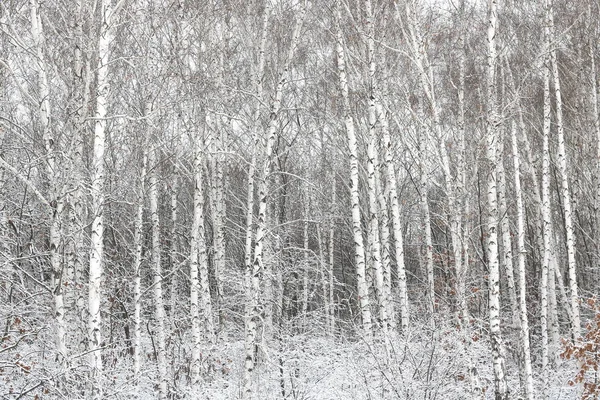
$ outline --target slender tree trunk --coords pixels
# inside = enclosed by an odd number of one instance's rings
[[[169,306],[170,312],[171,323],[175,323],[177,312],[177,307],[179,288],[178,278],[179,274],[178,249],[179,240],[178,231],[178,201],[179,181],[175,167],[175,174],[172,179],[172,185],[170,189],[171,222],[170,241],[170,261],[171,265],[170,294]]]
[[[134,329],[134,352],[133,356],[134,360],[134,375],[135,383],[139,385],[139,379],[141,359],[141,273],[143,250],[143,221],[145,190],[145,184],[147,165],[147,155],[144,150],[142,167],[139,179],[139,184],[137,200],[137,207],[134,237]]]
[[[498,198],[500,218],[500,228],[502,239],[502,247],[503,253],[502,258],[506,274],[508,291],[511,309],[511,316],[514,328],[520,328],[519,306],[518,305],[515,284],[513,260],[512,244],[506,196],[506,180],[505,171],[503,163],[503,150],[504,144],[502,139],[498,141],[498,162],[497,167],[498,189]]]
[[[260,288],[260,276],[264,271],[263,249],[266,232],[267,203],[268,191],[268,179],[273,160],[273,151],[278,134],[278,115],[281,108],[284,86],[287,82],[290,66],[300,35],[307,7],[307,0],[302,3],[293,31],[291,40],[283,67],[279,74],[274,98],[271,107],[269,121],[266,134],[266,144],[263,162],[259,177],[258,196],[259,200],[255,241],[251,275],[251,283],[250,288],[252,296],[246,317],[246,335],[245,348],[246,352],[242,394],[242,399],[250,399],[252,392],[251,378],[256,364],[254,349],[256,345],[257,329],[260,316],[259,302]]]
[[[254,216],[254,192],[259,134],[259,120],[263,94],[263,79],[267,38],[270,10],[269,2],[265,2],[257,69],[254,79],[256,99],[257,98],[253,119],[253,139],[254,147],[252,151],[252,158],[249,167],[248,175],[246,211],[246,225],[244,270],[245,274],[244,279],[246,295],[245,316],[245,355],[243,385],[241,394],[243,399],[248,399],[251,394],[251,380],[254,367],[255,349],[253,338],[256,321],[252,321],[255,295],[259,290],[259,286],[252,276],[253,268],[253,253],[252,244],[254,228],[253,222]]]
[[[351,113],[349,95],[349,88],[346,70],[346,63],[341,26],[341,19],[340,0],[336,1],[336,41],[337,63],[340,87],[343,103],[343,115],[348,141],[350,164],[350,188],[353,232],[358,295],[358,299],[362,323],[362,330],[367,340],[370,340],[372,333],[372,327],[371,314],[369,302],[369,296],[366,278],[365,251],[362,233],[360,203],[359,202],[359,189],[358,150],[354,122]]]
[[[161,253],[159,207],[158,208],[159,195],[158,170],[159,167],[158,160],[155,147],[150,149],[148,160],[151,170],[149,178],[149,189],[150,215],[152,226],[152,255],[154,295],[157,345],[156,348],[158,368],[158,382],[159,400],[165,400],[167,397],[167,370],[165,344],[165,314],[163,301]]]
[[[309,219],[308,214],[310,207],[310,198],[308,194],[308,187],[305,187],[304,206],[303,238],[303,263],[302,274],[303,278],[302,289],[302,330],[306,332],[308,325],[307,319],[309,295],[309,276],[308,272],[309,268]]]
[[[550,191],[549,144],[551,117],[550,92],[550,61],[547,57],[544,72],[544,112],[542,173],[542,208],[544,235],[543,236],[543,248],[542,281],[540,286],[541,294],[541,319],[540,317],[542,340],[542,399],[548,399],[548,394],[549,375],[548,366],[548,279],[551,260],[551,240],[552,236],[551,225]],[[548,28],[546,28],[546,35],[548,35]]]
[[[383,144],[385,151],[385,184],[387,191],[386,195],[390,203],[391,207],[392,222],[394,241],[394,247],[396,259],[396,270],[398,278],[400,317],[400,327],[403,333],[408,329],[409,317],[407,287],[406,272],[404,256],[404,249],[402,227],[400,217],[400,209],[397,191],[397,181],[392,150],[392,145],[390,137],[388,116],[381,103],[377,105],[379,121],[381,121]]]
[[[383,281],[383,298],[386,308],[388,323],[388,328],[393,328],[395,325],[395,315],[392,297],[391,276],[390,231],[390,222],[388,210],[388,203],[385,195],[388,191],[384,189],[382,182],[383,165],[379,163],[376,175],[376,184],[379,213],[379,231],[381,246],[381,253]]]
[[[511,121],[511,138],[513,162],[514,174],[514,183],[516,199],[517,217],[517,237],[518,259],[518,277],[520,290],[519,295],[519,303],[520,325],[522,352],[525,380],[525,394],[527,400],[533,400],[535,396],[533,385],[533,381],[529,335],[529,328],[528,313],[526,297],[526,257],[527,251],[525,245],[525,212],[521,182],[521,174],[519,148],[517,138],[517,127],[515,121]]]
[[[433,71],[425,47],[425,42],[419,28],[417,11],[415,6],[410,7],[410,2],[406,2],[406,11],[409,24],[409,30],[413,54],[419,77],[419,85],[430,105],[432,115],[431,119],[432,125],[432,130],[436,137],[441,158],[441,164],[443,169],[446,193],[448,201],[449,223],[455,266],[458,284],[458,275],[462,273],[462,246],[460,234],[461,228],[460,202],[456,199],[457,188],[454,182],[458,179],[452,175],[448,150],[440,118],[441,109],[437,100]],[[464,293],[460,293],[457,286],[456,294],[458,299],[457,303],[461,306],[460,296],[464,297]],[[429,255],[426,250],[427,267],[429,267]],[[428,272],[428,278],[432,278],[433,274]],[[422,198],[422,208],[426,207]],[[430,212],[423,210],[426,216]]]
[[[433,246],[431,228],[431,221],[428,196],[428,191],[429,187],[428,183],[429,179],[428,168],[425,159],[425,148],[427,147],[424,142],[426,139],[423,130],[419,134],[419,165],[420,177],[419,188],[421,215],[423,227],[425,268],[427,279],[427,308],[431,319],[435,311],[436,298],[435,297],[435,280],[433,258]]]
[[[190,299],[192,323],[192,333],[193,339],[191,369],[192,385],[198,384],[200,377],[200,362],[202,339],[210,341],[214,332],[211,301],[208,283],[208,270],[205,237],[204,218],[203,165],[202,153],[204,141],[200,138],[196,138],[194,157],[194,209],[190,240],[191,244],[190,251]]]
[[[367,181],[369,205],[368,209],[369,213],[368,242],[370,265],[374,274],[376,294],[379,312],[379,324],[386,337],[389,324],[388,315],[389,305],[386,298],[385,287],[385,274],[383,270],[380,231],[377,185],[377,176],[379,169],[377,150],[377,112],[376,107],[377,101],[375,47],[372,4],[370,0],[365,0],[366,17],[365,24],[367,39],[369,69],[368,74],[369,93],[368,108],[368,128],[369,135],[367,151]]]
[[[561,180],[561,190],[564,212],[564,220],[566,233],[568,266],[570,287],[570,300],[572,312],[572,335],[575,340],[580,339],[581,329],[576,265],[575,248],[575,236],[573,224],[571,197],[569,186],[567,159],[565,144],[561,86],[558,67],[558,63],[556,47],[554,43],[554,32],[552,4],[552,0],[546,0],[550,34],[548,36],[548,43],[551,59],[552,71],[555,94],[558,141],[557,163],[559,168]]]
[[[594,41],[590,39],[589,43],[591,78],[592,87],[591,88],[591,100],[592,104],[594,129],[596,136],[596,155],[595,178],[596,188],[595,186],[594,209],[594,214],[595,228],[593,231],[595,234],[594,240],[596,244],[595,257],[594,257],[596,265],[600,265],[600,111],[598,91],[598,85],[596,67],[596,58],[594,46]],[[590,6],[588,11],[589,15],[588,19],[590,24],[592,23],[591,6]],[[599,275],[595,274],[596,280]]]
[[[56,359],[64,366],[67,362],[67,353],[64,298],[62,248],[63,241],[62,236],[62,225],[64,205],[64,197],[59,191],[59,181],[56,156],[56,149],[57,141],[50,126],[50,120],[52,113],[50,103],[50,88],[46,70],[47,68],[43,49],[45,45],[45,36],[37,0],[30,0],[31,11],[31,31],[34,43],[37,60],[36,70],[37,74],[39,97],[39,120],[46,153],[45,165],[49,181],[49,192],[48,197],[52,208],[50,214],[49,245],[51,276],[51,285],[53,296],[54,334],[56,349]]]
[[[500,123],[496,103],[496,66],[497,56],[496,52],[497,12],[497,0],[491,0],[488,5],[489,21],[487,36],[488,44],[487,71],[487,156],[490,166],[487,197],[488,206],[487,237],[487,248],[489,267],[489,316],[495,384],[495,400],[508,400],[508,390],[506,382],[500,325],[499,267],[498,248],[498,216],[497,193],[497,166],[499,162],[497,152],[498,131]]]
[[[328,326],[331,337],[335,335],[335,314],[334,291],[335,286],[334,277],[334,265],[335,255],[334,251],[335,237],[335,227],[334,223],[336,198],[336,186],[335,177],[332,177],[332,190],[331,205],[329,223],[329,256],[328,271],[329,289],[328,293],[329,299],[329,321]]]
[[[100,400],[103,396],[103,389],[101,385],[103,372],[102,359],[101,315],[100,310],[103,255],[104,223],[104,183],[105,179],[104,162],[106,127],[107,103],[110,90],[110,82],[108,78],[110,55],[110,46],[113,36],[112,18],[114,17],[111,5],[111,0],[102,0],[100,4],[100,28],[98,42],[98,62],[96,72],[97,89],[92,166],[92,184],[91,188],[92,200],[92,215],[90,260],[89,271],[89,300],[88,305],[89,323],[90,367],[92,390],[92,398]]]

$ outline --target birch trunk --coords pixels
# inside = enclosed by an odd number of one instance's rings
[[[260,316],[259,302],[260,288],[260,274],[264,271],[263,252],[266,230],[266,218],[268,190],[268,177],[271,170],[274,146],[278,135],[278,117],[283,97],[283,89],[288,80],[290,66],[300,34],[307,8],[307,0],[302,3],[294,28],[290,44],[283,67],[279,74],[274,98],[271,107],[266,136],[266,145],[262,167],[259,177],[258,196],[259,201],[254,251],[251,275],[251,292],[252,296],[246,318],[246,335],[245,348],[246,352],[242,394],[243,399],[251,398],[252,390],[251,378],[256,364],[254,349],[256,345],[257,329]]]
[[[254,192],[257,156],[259,137],[259,121],[263,95],[263,79],[265,60],[265,56],[270,10],[270,3],[266,0],[264,11],[258,60],[258,65],[254,79],[255,93],[257,99],[253,119],[253,147],[252,158],[249,167],[248,176],[246,210],[246,222],[244,279],[246,295],[245,314],[245,353],[243,385],[241,394],[243,399],[248,399],[251,394],[251,380],[255,357],[254,334],[256,321],[253,320],[254,304],[253,302],[259,291],[258,281],[253,280],[253,267],[252,263],[253,259],[252,243],[254,228],[253,222],[254,216]]]
[[[425,159],[425,146],[423,142],[427,138],[423,138],[424,134],[421,130],[419,134],[419,167],[420,175],[419,190],[421,214],[423,227],[424,242],[425,250],[424,248],[425,267],[427,279],[427,307],[431,319],[435,311],[436,298],[435,297],[435,280],[433,258],[433,249],[430,212],[428,198],[428,185],[429,175]]]
[[[46,171],[49,181],[49,199],[51,207],[50,214],[49,246],[51,273],[51,285],[53,296],[54,334],[56,349],[56,358],[64,367],[67,362],[67,354],[63,275],[62,250],[62,224],[64,205],[64,197],[59,191],[58,172],[56,156],[56,139],[50,126],[51,111],[50,100],[50,90],[44,53],[45,37],[41,17],[39,13],[39,5],[36,0],[30,0],[31,11],[31,31],[34,43],[37,60],[36,70],[39,95],[39,121],[46,154],[45,159]]]
[[[549,157],[549,141],[551,118],[550,91],[550,60],[546,59],[546,66],[544,69],[544,113],[542,171],[542,204],[543,226],[544,231],[543,240],[543,250],[542,279],[540,287],[541,295],[541,315],[540,319],[542,339],[542,399],[548,399],[548,393],[549,374],[548,367],[548,277],[551,258],[551,220],[550,197],[549,188],[550,184]],[[549,29],[548,26],[545,30],[547,36]]]
[[[376,294],[379,312],[379,324],[383,333],[387,336],[389,321],[388,316],[389,304],[387,300],[385,285],[385,273],[383,269],[380,230],[377,184],[379,167],[377,149],[377,112],[376,107],[377,101],[375,47],[373,13],[371,0],[365,0],[366,17],[365,24],[368,51],[367,55],[369,68],[368,73],[369,94],[368,107],[368,130],[369,136],[367,152],[367,179],[369,206],[369,219],[368,240],[369,254],[371,267],[374,274]]]
[[[190,249],[190,298],[193,344],[192,349],[191,372],[192,385],[198,384],[200,378],[201,348],[203,338],[210,341],[214,331],[212,313],[212,307],[208,282],[208,270],[206,254],[204,219],[204,205],[202,156],[203,142],[200,138],[195,138],[194,163],[194,205],[193,218],[190,239],[191,244]]]
[[[384,189],[382,182],[382,171],[383,165],[379,163],[376,175],[376,185],[380,224],[379,225],[379,231],[381,246],[381,253],[383,281],[383,299],[386,309],[388,321],[388,328],[393,328],[395,325],[395,315],[391,290],[391,265],[390,242],[390,223],[388,209],[388,203],[385,194],[388,191]]]
[[[569,185],[566,148],[565,148],[564,125],[562,107],[562,99],[561,86],[558,67],[557,51],[553,42],[554,36],[552,0],[547,0],[547,6],[548,19],[550,33],[548,39],[548,44],[550,53],[556,105],[556,121],[558,136],[558,140],[557,161],[560,173],[561,183],[561,193],[564,211],[564,220],[566,233],[568,266],[570,289],[570,299],[572,314],[571,326],[573,339],[579,340],[581,332],[581,327],[579,307],[579,300],[576,268],[575,247],[575,235],[573,225],[572,214],[571,195]]]
[[[392,145],[390,137],[388,115],[380,102],[377,107],[379,120],[381,121],[383,144],[385,151],[385,184],[387,191],[387,196],[391,206],[392,223],[394,240],[394,247],[396,259],[396,270],[398,278],[400,317],[400,327],[403,333],[408,329],[409,319],[406,271],[404,257],[404,248],[402,228],[400,217],[400,209],[397,191],[397,181],[392,150]]]
[[[496,97],[496,67],[497,55],[496,51],[497,13],[497,0],[490,0],[488,7],[489,22],[487,34],[488,46],[487,65],[487,157],[489,161],[490,169],[488,180],[487,200],[488,204],[487,239],[487,247],[489,267],[489,315],[495,387],[495,400],[508,400],[508,391],[505,374],[503,354],[503,346],[500,328],[499,263],[498,252],[498,214],[496,178],[498,161],[497,150],[498,133],[500,122],[497,110]]]
[[[92,168],[92,183],[91,187],[93,219],[91,229],[91,241],[89,273],[89,298],[88,305],[89,323],[90,367],[92,390],[92,398],[100,400],[103,396],[103,389],[101,384],[103,371],[102,356],[101,315],[100,311],[104,229],[104,157],[105,147],[107,104],[110,87],[110,82],[108,78],[110,55],[110,46],[113,36],[113,12],[110,0],[102,0],[100,4],[100,28],[98,42],[98,62],[96,70],[97,91],[96,98]]]
[[[134,380],[137,385],[139,380],[141,357],[141,273],[143,250],[143,215],[145,206],[144,202],[145,192],[145,184],[147,165],[147,155],[144,150],[142,167],[140,175],[137,201],[138,209],[137,207],[134,237],[134,331]]]
[[[87,2],[78,0],[74,25],[76,44],[73,56],[73,95],[71,101],[70,120],[72,139],[69,155],[70,173],[72,177],[69,184],[66,201],[69,205],[68,220],[70,241],[66,247],[67,268],[71,287],[77,290],[70,291],[75,300],[72,309],[74,318],[71,331],[75,331],[74,338],[80,352],[86,351],[86,337],[81,333],[86,331],[85,322],[87,320],[85,280],[83,275],[85,263],[83,252],[84,248],[84,235],[86,220],[84,203],[85,199],[84,187],[84,174],[85,168],[83,160],[84,148],[84,136],[88,134],[85,120],[89,106],[90,86],[92,78],[89,59],[83,52],[84,38],[85,11],[87,11]]]
[[[149,178],[149,191],[150,215],[152,226],[152,251],[153,279],[157,344],[156,349],[158,368],[158,382],[159,400],[165,400],[167,397],[167,369],[165,349],[165,328],[164,324],[165,314],[163,301],[162,284],[161,250],[160,239],[160,225],[158,201],[159,201],[158,164],[158,160],[155,147],[150,149],[148,160],[151,170]]]
[[[521,184],[521,172],[519,150],[517,138],[517,130],[516,121],[511,121],[511,139],[514,174],[514,183],[516,199],[517,217],[517,237],[518,259],[518,274],[520,291],[519,298],[520,331],[521,335],[522,355],[525,379],[525,394],[527,400],[533,400],[535,396],[533,385],[533,381],[529,335],[529,324],[527,311],[526,292],[527,283],[526,280],[526,257],[527,251],[525,245],[525,210],[523,202],[523,196]]]
[[[362,320],[362,331],[368,341],[372,335],[372,325],[368,289],[366,281],[365,251],[362,233],[360,204],[359,201],[359,189],[358,150],[354,122],[351,113],[349,95],[349,87],[347,78],[345,54],[343,44],[343,39],[341,27],[341,21],[340,0],[336,1],[336,40],[337,64],[340,88],[343,102],[343,115],[348,142],[350,163],[350,188],[353,232],[359,308]]]
[[[503,150],[504,144],[502,138],[498,142],[498,162],[497,166],[498,188],[498,198],[500,218],[500,228],[502,239],[502,247],[503,253],[502,258],[505,270],[507,281],[507,286],[511,309],[511,316],[514,328],[520,328],[520,316],[515,286],[513,259],[512,244],[506,197],[506,180],[505,171],[503,163]]]
[[[170,296],[169,305],[171,322],[174,323],[176,319],[177,313],[178,291],[179,293],[178,282],[179,271],[178,252],[179,237],[178,234],[178,202],[179,180],[177,174],[173,178],[170,194],[171,219],[170,246],[169,252],[170,252],[171,273],[170,286]]]
[[[303,278],[302,289],[302,329],[305,333],[308,327],[307,321],[309,290],[309,277],[308,273],[309,267],[309,226],[308,213],[310,208],[308,191],[308,187],[305,187],[304,206],[303,238],[303,263],[302,274]]]
[[[458,284],[458,276],[462,274],[463,267],[462,263],[461,220],[460,202],[457,201],[456,194],[461,187],[454,182],[459,179],[451,173],[450,159],[440,119],[441,108],[437,100],[433,70],[429,61],[427,52],[425,48],[425,41],[419,28],[417,11],[415,6],[411,7],[409,2],[406,2],[406,11],[409,24],[409,28],[412,50],[419,77],[419,84],[431,107],[432,130],[435,135],[438,145],[444,177],[445,188],[448,201],[449,225],[450,229],[456,273]],[[462,302],[459,297],[464,297],[464,293],[460,292],[457,284],[456,293],[460,309]],[[426,211],[422,198],[422,205],[425,218],[430,220],[428,206]],[[426,249],[427,266],[429,267],[429,254]],[[428,278],[433,277],[432,273],[428,272]],[[431,232],[426,233],[426,241]],[[427,226],[427,220],[423,223]],[[463,313],[459,310],[459,314]]]
[[[335,255],[334,251],[335,237],[335,229],[334,222],[336,198],[336,186],[335,177],[332,177],[333,186],[332,187],[332,192],[329,225],[329,259],[328,268],[329,290],[328,294],[329,298],[329,321],[328,325],[331,337],[335,335],[335,321],[334,284],[334,265]]]

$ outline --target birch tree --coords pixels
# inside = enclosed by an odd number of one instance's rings
[[[504,359],[502,354],[503,346],[500,328],[499,264],[498,251],[498,236],[497,175],[497,166],[499,162],[497,152],[498,131],[500,123],[497,111],[496,96],[496,64],[497,58],[496,39],[498,20],[496,0],[490,0],[488,7],[488,20],[487,40],[488,44],[487,65],[487,110],[486,155],[491,169],[488,176],[487,199],[488,210],[487,227],[487,248],[489,267],[489,317],[495,384],[495,396],[497,400],[508,399],[508,391],[505,374]]]
[[[581,327],[579,307],[579,299],[577,277],[575,251],[575,238],[573,224],[571,197],[571,192],[569,186],[567,159],[565,144],[562,97],[560,76],[559,75],[557,51],[554,42],[554,29],[552,4],[552,0],[547,0],[546,4],[548,16],[547,20],[549,24],[548,49],[550,53],[556,105],[556,121],[558,138],[557,161],[560,173],[561,183],[561,193],[564,211],[564,222],[565,226],[570,290],[570,299],[572,315],[571,325],[573,339],[579,339]]]
[[[111,0],[102,0],[99,6],[100,27],[97,47],[98,57],[96,72],[97,87],[94,132],[92,168],[92,211],[93,219],[91,229],[91,243],[89,269],[89,299],[88,308],[89,318],[90,368],[92,388],[92,398],[99,399],[103,398],[102,377],[103,370],[102,361],[101,313],[100,309],[103,256],[104,224],[104,188],[105,178],[104,159],[106,135],[108,98],[111,88],[109,77],[109,69],[111,56],[110,47],[113,37],[113,20],[116,9],[113,9]]]
[[[263,161],[261,170],[257,171],[259,180],[258,195],[259,200],[251,278],[251,294],[252,292],[250,315],[246,317],[246,340],[245,345],[246,353],[242,396],[245,400],[250,397],[252,392],[251,376],[256,363],[254,349],[256,343],[257,329],[259,314],[260,275],[264,269],[263,250],[266,231],[266,219],[268,188],[268,176],[271,170],[273,154],[273,150],[277,136],[278,115],[282,105],[283,93],[284,86],[290,79],[288,75],[296,47],[300,38],[300,33],[306,12],[307,0],[301,4],[293,30],[289,46],[283,66],[279,74],[274,96],[270,109],[269,121],[266,132],[266,141]]]
[[[358,153],[355,129],[350,107],[348,80],[346,70],[346,58],[344,48],[341,18],[340,1],[336,0],[336,42],[337,64],[339,83],[343,104],[342,110],[344,123],[348,141],[350,168],[349,172],[350,176],[350,185],[352,220],[353,237],[354,241],[355,259],[357,281],[358,299],[362,322],[362,331],[368,340],[372,334],[372,325],[368,291],[366,279],[365,251],[362,233],[359,188]]]

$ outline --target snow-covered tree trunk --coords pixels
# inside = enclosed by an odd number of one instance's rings
[[[511,317],[515,328],[520,328],[520,322],[519,311],[515,286],[512,244],[508,211],[506,196],[506,179],[503,158],[504,141],[499,137],[498,144],[498,161],[497,166],[498,198],[500,221],[500,228],[502,239],[502,249],[503,251],[502,258],[507,280],[507,286],[511,310]],[[501,132],[498,134],[502,136]]]
[[[202,166],[203,162],[202,154],[204,141],[200,137],[196,137],[194,147],[194,166],[193,171],[194,175],[193,216],[190,239],[190,299],[193,343],[192,348],[191,373],[192,385],[198,384],[200,377],[200,362],[202,339],[211,340],[214,330],[212,314],[212,306],[208,284],[208,270],[205,239],[204,214],[203,170]]]
[[[400,316],[400,327],[403,333],[408,329],[409,319],[406,271],[404,257],[404,249],[402,227],[400,217],[400,209],[397,191],[397,181],[394,163],[394,159],[389,129],[389,122],[388,116],[381,103],[377,104],[378,117],[381,122],[383,145],[385,152],[385,186],[387,191],[386,195],[390,203],[394,241],[394,245],[396,260],[396,270],[398,281]]]
[[[533,385],[533,377],[529,336],[529,331],[528,310],[526,298],[526,289],[527,285],[526,276],[526,256],[527,252],[525,244],[525,208],[523,202],[523,193],[521,183],[521,172],[519,151],[519,147],[517,137],[517,126],[514,120],[511,123],[511,141],[514,175],[514,184],[516,200],[517,222],[518,275],[519,287],[519,304],[520,326],[523,365],[525,380],[525,394],[527,400],[533,400],[535,396]]]
[[[259,138],[259,120],[263,97],[263,79],[265,60],[265,55],[268,32],[269,19],[271,10],[269,2],[266,0],[263,14],[261,36],[259,48],[258,63],[255,74],[253,78],[256,101],[252,124],[253,134],[253,143],[252,156],[248,172],[246,211],[246,223],[244,263],[244,280],[246,296],[245,313],[245,352],[243,385],[241,394],[243,399],[247,399],[251,396],[252,385],[251,381],[255,355],[254,335],[256,327],[254,319],[254,302],[260,289],[258,280],[253,279],[253,250],[252,246],[254,229],[254,203],[257,155]]]
[[[57,361],[66,366],[67,356],[64,293],[62,255],[62,228],[64,204],[64,196],[60,193],[58,178],[58,167],[56,157],[56,151],[57,140],[50,125],[50,119],[52,115],[50,100],[50,89],[44,52],[45,36],[37,0],[30,0],[31,16],[31,31],[37,59],[36,71],[37,75],[37,88],[39,95],[39,123],[46,153],[45,158],[46,169],[49,182],[49,190],[48,197],[52,208],[50,212],[49,246],[51,273],[51,285],[53,296],[54,326],[54,334],[57,356]]]
[[[425,264],[425,271],[427,279],[427,309],[432,319],[435,311],[436,298],[435,297],[435,279],[433,257],[433,245],[431,229],[431,220],[428,195],[429,187],[429,176],[427,163],[425,159],[426,150],[426,143],[427,139],[425,133],[421,130],[419,133],[419,171],[420,175],[419,186],[419,195],[421,214],[421,220],[423,231],[424,258]]]
[[[591,78],[591,99],[593,115],[593,122],[596,139],[596,147],[595,186],[594,201],[594,216],[596,227],[593,231],[594,231],[596,235],[594,239],[596,243],[595,260],[597,266],[600,262],[600,108],[598,92],[598,76],[596,70],[596,58],[594,41],[590,40],[589,43]],[[588,12],[590,14],[588,19],[592,24],[591,5]],[[595,277],[599,277],[598,273]]]
[[[225,253],[224,240],[224,226],[225,218],[224,213],[223,182],[222,157],[221,128],[218,118],[215,127],[217,132],[209,132],[208,135],[209,142],[210,182],[211,214],[213,227],[212,231],[213,235],[213,263],[216,286],[216,300],[215,304],[217,311],[219,331],[221,329],[222,315],[223,289],[223,269]]]
[[[156,354],[158,366],[158,389],[159,399],[164,400],[168,397],[167,389],[168,385],[167,378],[167,368],[165,344],[165,314],[163,301],[161,253],[159,208],[159,193],[158,170],[159,166],[156,148],[152,147],[149,151],[148,162],[151,171],[149,175],[149,193],[150,215],[152,230],[152,250],[153,284],[156,328]]]
[[[111,0],[101,0],[99,12],[100,24],[97,52],[98,61],[96,71],[96,106],[95,113],[92,167],[92,181],[91,188],[93,221],[91,227],[91,243],[89,267],[89,299],[88,303],[89,331],[90,369],[92,390],[91,397],[96,400],[103,398],[102,377],[103,372],[102,359],[101,314],[100,313],[104,231],[104,189],[105,175],[104,160],[107,117],[107,102],[111,86],[109,78],[110,45],[113,37],[113,12]]]
[[[381,260],[383,279],[383,299],[386,309],[389,328],[395,327],[394,306],[392,297],[391,272],[390,230],[389,208],[387,200],[385,195],[388,191],[383,187],[382,178],[384,164],[378,164],[378,169],[376,173],[376,185],[379,216],[379,234],[381,245]]]
[[[455,219],[454,224],[458,236],[458,240],[462,244],[458,247],[453,247],[455,260],[460,260],[460,263],[455,264],[456,272],[456,284],[458,304],[458,312],[464,324],[468,323],[468,308],[466,302],[466,282],[468,266],[468,242],[468,230],[466,227],[469,213],[468,209],[469,205],[469,200],[467,191],[466,144],[465,98],[466,53],[465,44],[465,32],[462,32],[461,39],[461,50],[459,64],[458,102],[459,112],[458,118],[459,140],[459,149],[457,153],[457,194],[461,198],[457,202],[457,206],[462,208],[458,212],[453,214]],[[461,11],[464,10],[464,0],[461,3]]]
[[[376,106],[377,102],[376,73],[375,46],[373,13],[371,0],[365,0],[365,7],[366,13],[365,26],[367,39],[368,83],[369,88],[368,111],[368,131],[367,164],[368,213],[368,244],[369,264],[374,274],[376,295],[379,312],[379,324],[385,336],[387,332],[389,323],[388,316],[389,305],[386,296],[384,272],[382,263],[379,212],[377,186],[377,175],[379,171],[377,148],[377,130],[378,122]]]
[[[550,65],[546,65],[544,69],[544,99],[543,132],[542,169],[542,196],[543,236],[543,258],[540,290],[541,294],[540,303],[541,303],[540,318],[542,342],[541,344],[542,350],[542,399],[548,399],[548,381],[549,377],[548,364],[548,279],[551,260],[551,240],[552,236],[551,225],[550,190],[550,168],[549,143],[551,116],[550,91]],[[549,64],[550,60],[547,57],[546,64]],[[546,29],[546,35],[548,35],[548,26]]]
[[[74,306],[71,310],[72,317],[70,330],[74,332],[74,345],[78,345],[78,350],[82,352],[86,350],[86,341],[85,335],[87,315],[86,298],[87,293],[84,272],[85,263],[84,244],[86,219],[84,203],[85,199],[84,186],[85,182],[84,147],[84,138],[89,133],[85,120],[88,115],[90,92],[92,76],[89,57],[82,51],[85,44],[84,34],[85,14],[88,10],[89,6],[86,1],[78,0],[73,25],[75,35],[76,45],[73,51],[73,75],[72,79],[73,93],[70,105],[71,109],[70,126],[72,135],[68,162],[70,167],[68,172],[71,177],[66,198],[68,205],[68,234],[70,238],[65,245],[65,253],[66,257],[69,285],[76,290],[70,290]]]
[[[170,290],[169,308],[170,312],[171,323],[174,323],[177,315],[177,307],[179,288],[179,282],[178,278],[179,274],[179,255],[178,216],[178,201],[179,181],[175,167],[175,174],[172,179],[172,183],[170,189],[170,204],[171,218],[170,241],[169,256],[171,265]]]
[[[498,239],[497,170],[498,159],[497,154],[497,143],[499,136],[498,132],[500,124],[496,101],[496,63],[497,59],[496,38],[498,20],[497,11],[497,0],[491,0],[488,5],[488,12],[489,22],[487,33],[488,48],[487,61],[487,142],[486,153],[490,168],[488,179],[487,201],[488,207],[487,232],[487,248],[489,268],[489,317],[495,388],[495,400],[508,400],[508,391],[505,374],[503,352],[503,346],[500,327],[500,311]]]
[[[301,309],[302,315],[302,329],[305,333],[308,327],[307,319],[309,295],[309,259],[309,217],[308,215],[310,207],[309,187],[305,187],[305,192],[303,197],[304,203],[304,209],[303,214],[304,218],[303,225],[303,251],[302,274],[302,305]]]
[[[134,301],[134,344],[133,346],[134,352],[133,356],[134,360],[134,375],[135,383],[138,384],[139,380],[141,357],[141,288],[141,273],[143,250],[143,217],[145,205],[144,203],[145,193],[145,183],[147,167],[147,156],[146,151],[144,151],[141,171],[139,177],[139,183],[137,199],[137,207],[135,223],[134,240],[134,287],[133,291]]]
[[[284,63],[279,75],[270,111],[269,121],[266,132],[266,143],[263,162],[258,178],[258,211],[256,227],[254,251],[250,281],[251,298],[246,317],[245,360],[242,393],[242,399],[249,399],[252,393],[252,376],[256,363],[254,349],[256,345],[257,330],[260,317],[259,301],[260,289],[260,276],[264,269],[263,253],[266,230],[268,186],[268,180],[272,164],[274,146],[278,135],[278,117],[282,103],[284,86],[288,81],[288,76],[295,49],[298,43],[307,7],[307,0],[300,5],[297,19],[294,26],[291,39]]]
[[[341,18],[340,1],[336,0],[336,42],[337,64],[340,88],[343,104],[343,117],[348,141],[349,155],[350,194],[351,198],[352,224],[354,244],[359,307],[362,320],[362,329],[363,333],[368,340],[372,334],[372,325],[368,289],[366,279],[365,250],[362,233],[359,188],[358,150],[354,122],[351,113],[349,94],[349,88],[346,70],[346,63],[341,26]]]
[[[329,231],[329,242],[328,249],[329,253],[328,272],[328,278],[329,288],[328,292],[329,314],[328,328],[331,336],[335,335],[335,311],[336,309],[334,301],[334,290],[335,286],[334,277],[334,265],[335,255],[334,251],[335,247],[335,227],[334,223],[336,198],[336,187],[335,178],[332,176],[332,190],[329,223],[328,229]]]
[[[564,213],[564,221],[566,233],[566,241],[568,265],[570,289],[570,299],[572,314],[571,327],[572,331],[572,335],[575,340],[579,339],[581,334],[581,327],[579,307],[579,300],[576,268],[575,245],[575,236],[573,224],[573,214],[569,184],[567,161],[567,156],[565,142],[562,100],[561,85],[559,74],[557,54],[556,47],[554,43],[554,32],[553,21],[552,0],[548,0],[546,5],[548,14],[547,21],[549,24],[550,34],[548,38],[548,50],[550,51],[556,106],[556,121],[558,137],[557,162],[560,171],[561,187],[561,191]]]
[[[441,164],[444,176],[445,188],[448,202],[449,220],[450,231],[454,257],[456,275],[462,274],[462,244],[460,235],[461,229],[461,212],[456,196],[457,190],[455,182],[459,178],[452,175],[449,156],[444,132],[440,119],[441,109],[437,99],[433,68],[430,63],[425,46],[425,41],[419,27],[417,5],[406,1],[406,10],[411,44],[418,75],[420,88],[427,99],[431,108],[431,129],[435,136],[441,158]],[[423,197],[421,199],[424,217],[429,220],[429,225],[431,225],[429,214],[429,204],[425,205]],[[429,259],[431,255],[426,248],[426,265],[430,268]],[[465,295],[457,290],[456,294],[458,298]],[[428,279],[433,277],[432,273],[428,272]],[[421,187],[425,178],[421,175]],[[431,289],[432,281],[428,281]],[[426,230],[425,236],[430,235]],[[458,299],[459,306],[462,300]],[[428,225],[426,220],[423,225]]]

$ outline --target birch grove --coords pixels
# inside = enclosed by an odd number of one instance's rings
[[[184,399],[591,399],[600,396],[599,369],[600,130],[598,72],[600,6],[593,0],[500,1],[376,0],[187,1],[123,0],[8,0],[0,2],[0,399]]]

